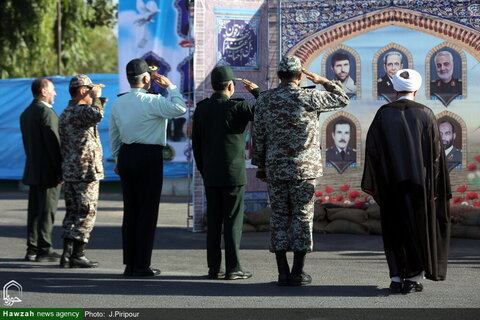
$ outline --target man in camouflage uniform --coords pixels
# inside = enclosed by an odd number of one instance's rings
[[[275,252],[279,274],[278,285],[303,285],[311,283],[311,277],[303,271],[306,252],[312,252],[313,199],[315,188],[315,178],[322,176],[318,113],[336,110],[345,107],[349,101],[348,97],[340,83],[331,81],[313,73],[303,71],[308,79],[316,84],[322,84],[326,90],[306,89],[299,87],[303,70],[299,58],[292,56],[286,56],[279,62],[278,75],[281,81],[279,86],[260,95],[255,108],[253,139],[254,145],[252,164],[259,166],[257,177],[264,177],[268,184],[268,190],[273,213],[270,220],[271,238],[270,252]],[[293,267],[290,273],[285,251],[294,251]]]
[[[101,85],[94,85],[89,77],[85,75],[77,75],[72,78],[69,85],[69,91],[72,98],[67,107],[61,114],[59,122],[59,131],[63,161],[62,167],[63,173],[66,213],[63,223],[64,250],[60,261],[60,265],[67,268],[93,268],[98,266],[98,262],[93,262],[86,258],[84,251],[95,222],[99,188],[99,180],[103,178],[102,148],[98,131],[97,124],[102,120],[106,99],[101,97]]]

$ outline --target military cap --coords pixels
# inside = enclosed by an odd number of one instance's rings
[[[93,84],[92,80],[86,75],[84,74],[80,74],[71,78],[69,85],[69,88],[74,88],[83,86],[94,87],[98,86],[99,87],[104,87],[104,85],[102,84]]]
[[[295,56],[284,56],[279,63],[278,67],[278,71],[281,72],[301,72],[302,70],[302,66],[301,62],[299,58]]]
[[[132,76],[132,77],[140,75],[147,72],[151,72],[151,71],[147,63],[144,59],[133,59],[127,64],[126,69],[127,76]]]
[[[234,76],[233,72],[231,68],[227,66],[218,66],[213,69],[211,73],[211,83],[218,83],[233,80],[235,79]]]

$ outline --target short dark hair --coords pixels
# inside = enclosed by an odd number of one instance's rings
[[[218,91],[222,91],[226,90],[228,86],[231,81],[231,80],[227,81],[217,82],[212,83],[212,86],[213,90]]]
[[[451,121],[447,120],[443,120],[438,124],[440,125],[444,123],[447,123],[451,125],[452,129],[452,134],[456,133],[455,132],[455,127]]]
[[[278,71],[277,74],[280,80],[284,80],[286,81],[290,80],[294,80],[298,78],[301,73],[301,71]]]
[[[69,92],[71,97],[74,98],[77,94],[78,91],[80,87],[69,87]]]
[[[133,85],[137,85],[141,84],[141,82],[143,78],[145,75],[145,73],[142,73],[142,74],[134,76],[128,76],[127,74],[127,80],[131,86]]]
[[[44,78],[40,78],[36,79],[32,82],[31,89],[33,97],[37,98],[38,97],[41,95],[41,91],[43,88],[47,88],[49,83],[53,83],[52,82],[50,79]]]
[[[334,66],[337,61],[348,60],[350,63],[350,59],[348,55],[344,53],[340,52],[338,52],[334,54],[331,59],[331,67],[335,67]]]
[[[348,120],[344,119],[339,119],[341,120],[337,120],[333,125],[332,129],[332,133],[335,133],[336,127],[337,125],[344,124],[348,124],[350,127],[351,129],[352,126],[350,122]]]

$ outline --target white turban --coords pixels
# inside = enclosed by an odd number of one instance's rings
[[[417,91],[421,86],[422,82],[422,78],[420,74],[416,71],[412,69],[401,69],[396,72],[392,79],[393,86],[395,91],[399,92],[403,91],[412,92]]]

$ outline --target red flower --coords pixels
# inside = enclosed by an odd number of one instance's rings
[[[336,197],[336,201],[339,202],[344,200],[344,199],[343,195],[339,195]]]
[[[321,197],[322,196],[322,192],[320,191],[315,191],[315,196],[317,197]]]
[[[348,198],[351,201],[355,201],[356,198],[360,197],[360,192],[358,191],[353,191],[349,193]]]
[[[463,198],[459,196],[457,196],[453,198],[452,201],[453,204],[460,204],[463,200]]]
[[[473,201],[473,206],[476,207],[480,207],[480,201],[475,201],[474,203]]]
[[[355,206],[359,208],[363,208],[367,202],[365,201],[357,201],[356,203],[355,201]]]
[[[475,157],[475,160],[478,162],[480,162],[480,155],[479,155]]]
[[[350,185],[346,185],[348,184],[344,185],[341,187],[340,188],[341,191],[346,192],[350,189]]]
[[[325,189],[325,191],[329,194],[333,192],[334,191],[333,188],[329,187],[331,186],[326,186]]]
[[[470,171],[473,171],[477,169],[477,165],[474,163],[470,164],[469,164],[467,168],[469,172]]]
[[[463,185],[457,188],[457,192],[463,193],[467,190],[467,186],[465,185]]]
[[[474,200],[479,198],[477,193],[475,192],[471,192],[467,194],[465,198],[467,200]]]

